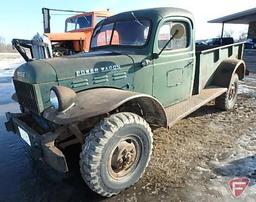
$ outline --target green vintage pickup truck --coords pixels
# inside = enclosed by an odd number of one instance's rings
[[[80,168],[83,179],[90,188],[101,195],[109,197],[118,193],[136,183],[143,174],[149,162],[153,145],[152,130],[161,127],[170,127],[178,121],[210,101],[215,100],[216,107],[226,110],[233,109],[237,97],[238,81],[244,78],[245,70],[245,63],[241,60],[243,52],[243,44],[239,43],[219,47],[195,46],[195,26],[192,14],[186,10],[174,8],[154,8],[121,13],[103,20],[95,27],[91,41],[89,53],[82,53],[72,56],[39,60],[32,60],[20,66],[15,72],[13,79],[16,92],[13,97],[20,105],[21,113],[7,113],[6,128],[22,137],[31,147],[34,152],[55,169],[61,172],[68,172],[71,165],[67,153],[68,148],[75,147],[81,152],[76,155],[80,158]],[[73,154],[70,160],[76,159]]]

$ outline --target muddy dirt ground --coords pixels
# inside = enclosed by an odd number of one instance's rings
[[[83,182],[77,170],[68,175],[60,175],[45,165],[32,160],[29,146],[15,135],[5,131],[3,124],[5,120],[4,111],[18,111],[18,105],[11,100],[10,96],[13,92],[10,76],[5,74],[0,77],[0,197],[0,201],[106,201],[110,202],[119,201],[234,201],[255,201],[256,193],[256,142],[256,74],[250,74],[240,85],[238,101],[234,111],[224,112],[215,108],[213,103],[208,104],[181,121],[169,130],[159,129],[154,132],[154,152],[149,166],[144,176],[137,184],[118,195],[109,199],[103,198],[90,191]],[[239,199],[235,199],[228,188],[227,181],[235,177],[246,177],[250,179],[249,186]],[[10,67],[5,71],[11,71]]]
[[[238,100],[235,110],[228,112],[221,111],[215,108],[213,103],[208,104],[181,121],[172,128],[169,132],[165,130],[161,129],[155,132],[155,148],[152,160],[150,166],[143,180],[145,184],[148,183],[148,189],[152,191],[151,194],[160,194],[163,199],[175,201],[214,201],[231,200],[232,198],[226,182],[235,177],[247,177],[251,179],[250,187],[254,185],[256,165],[255,152],[256,154],[256,110],[255,106],[256,102],[256,80],[254,80],[255,75],[246,78],[241,84]],[[242,199],[250,200],[250,194],[246,193]],[[255,193],[251,192],[255,202],[256,188]],[[163,191],[167,195],[161,195]],[[175,193],[175,189],[180,190]]]

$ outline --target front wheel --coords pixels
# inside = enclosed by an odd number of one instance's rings
[[[80,168],[82,176],[87,185],[94,191],[103,196],[109,197],[117,194],[137,182],[144,172],[148,164],[152,152],[153,142],[151,129],[146,121],[138,115],[131,113],[118,113],[110,116],[99,123],[95,128],[91,130],[89,136],[87,136],[80,155]]]
[[[217,107],[223,110],[227,110],[226,111],[233,109],[237,100],[238,88],[239,79],[238,74],[235,73],[232,77],[230,83],[230,85],[227,91],[227,92],[216,98],[215,103]]]

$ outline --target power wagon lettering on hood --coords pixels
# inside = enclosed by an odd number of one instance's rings
[[[102,72],[106,72],[116,70],[121,69],[120,65],[112,65],[108,66],[96,68],[93,68],[84,70],[80,70],[75,72],[76,77],[77,77],[90,74],[98,73]]]

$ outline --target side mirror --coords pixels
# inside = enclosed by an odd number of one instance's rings
[[[179,39],[183,37],[185,32],[185,26],[182,24],[180,23],[176,23],[178,24],[174,24],[171,28],[171,32],[170,30],[172,38],[177,39]]]

